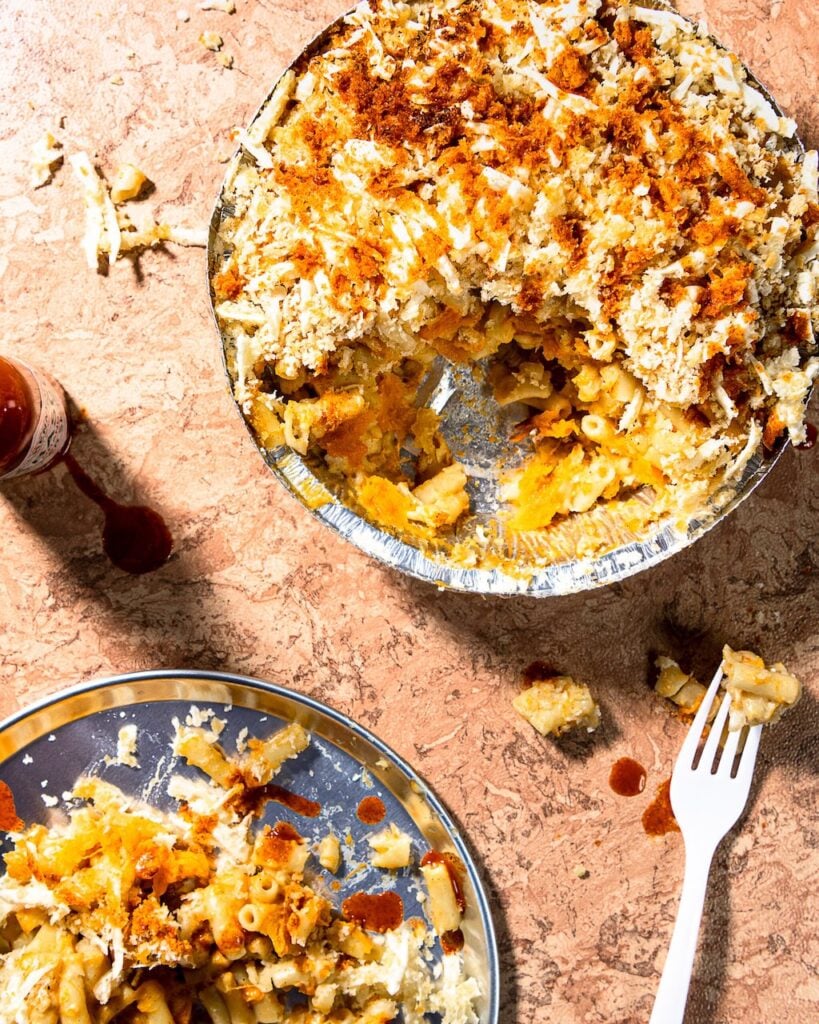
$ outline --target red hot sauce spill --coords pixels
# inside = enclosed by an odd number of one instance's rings
[[[680,831],[672,810],[670,799],[670,780],[665,780],[658,788],[654,801],[647,807],[642,816],[642,822],[645,832],[651,836],[660,836],[673,831]]]
[[[369,825],[375,825],[380,823],[384,818],[386,814],[386,807],[382,800],[376,796],[367,796],[362,799],[358,806],[357,812],[357,816],[362,823]]]
[[[466,902],[462,880],[465,873],[465,867],[458,857],[451,853],[442,853],[430,849],[421,860],[421,866],[436,863],[443,863],[446,867],[458,907],[463,915],[466,908]]]
[[[286,789],[274,783],[268,783],[264,785],[247,788],[234,799],[233,805],[242,816],[251,813],[256,817],[261,814],[267,802],[272,801],[283,805],[301,816],[313,818],[318,816],[321,810],[321,804]]]
[[[156,512],[146,506],[128,506],[117,503],[102,491],[69,453],[62,458],[69,473],[80,491],[97,504],[104,513],[103,548],[106,555],[117,568],[134,575],[139,575],[159,569],[168,559],[173,549],[173,539],[162,517]]]
[[[18,816],[16,810],[13,794],[8,786],[5,782],[0,781],[0,831],[13,832],[22,830],[24,824]]]
[[[637,795],[644,790],[647,776],[645,769],[634,759],[628,757],[624,757],[617,760],[612,767],[609,778],[609,784],[612,790],[620,796],[629,797]]]
[[[403,900],[395,891],[386,891],[381,893],[373,894],[362,892],[354,893],[342,902],[342,912],[347,919],[357,922],[365,929],[381,933],[398,928],[403,923]]]

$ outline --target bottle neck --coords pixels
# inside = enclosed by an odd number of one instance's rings
[[[40,414],[41,405],[39,388],[32,374],[25,365],[6,357],[0,357],[0,476],[10,472],[23,462],[30,446]]]

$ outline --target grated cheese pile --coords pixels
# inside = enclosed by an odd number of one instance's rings
[[[293,723],[264,740],[249,739],[244,757],[227,758],[210,729],[178,724],[174,751],[211,778],[172,777],[167,791],[179,802],[179,810],[167,814],[136,800],[99,778],[81,778],[73,788],[68,819],[51,827],[35,825],[13,836],[14,848],[5,857],[6,872],[0,882],[0,1024],[99,1024],[119,1020],[189,1024],[191,1019],[302,1024],[389,1024],[400,1010],[405,1024],[424,1024],[435,1013],[444,1024],[477,1024],[478,983],[465,975],[460,951],[433,958],[434,935],[420,918],[404,919],[398,895],[399,917],[382,925],[335,911],[320,878],[311,885],[310,847],[298,831],[284,821],[258,829],[252,825],[271,796],[267,787],[283,761],[306,748],[310,735]]]
[[[371,520],[417,542],[451,534],[468,509],[467,478],[442,437],[439,419],[417,396],[436,358],[474,365],[487,375],[499,404],[521,403],[520,426],[508,442],[519,447],[524,466],[501,482],[512,533],[542,536],[577,518],[589,535],[584,554],[611,543],[611,536],[591,537],[595,512],[617,509],[637,534],[665,518],[686,522],[718,487],[737,478],[761,445],[805,441],[804,404],[819,363],[813,356],[819,320],[817,153],[800,153],[793,122],[780,116],[748,78],[738,59],[670,10],[597,0],[541,4],[525,0],[385,0],[355,8],[317,52],[285,74],[254,124],[241,136],[245,153],[227,197],[235,212],[221,228],[228,258],[213,281],[217,313],[227,343],[237,398],[265,448],[283,444],[321,459],[332,481]]]

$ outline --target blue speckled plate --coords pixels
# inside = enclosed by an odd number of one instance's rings
[[[466,866],[465,963],[467,971],[478,980],[484,995],[479,1008],[481,1024],[496,1024],[498,1019],[499,975],[496,942],[488,905],[474,861],[440,802],[413,770],[372,734],[331,708],[280,686],[240,676],[179,670],[136,673],[93,682],[56,694],[0,723],[0,779],[11,788],[19,816],[28,824],[65,813],[64,796],[82,773],[98,776],[159,807],[171,809],[176,806],[165,790],[172,774],[199,775],[171,752],[175,716],[183,723],[193,704],[202,710],[212,708],[217,718],[227,721],[219,742],[231,753],[242,730],[250,737],[265,737],[288,722],[297,721],[312,733],[309,749],[284,764],[275,782],[322,805],[316,818],[301,817],[280,804],[268,803],[263,821],[287,820],[313,844],[331,829],[341,838],[344,864],[332,889],[335,878],[324,871],[327,895],[338,904],[353,891],[395,889],[402,896],[408,917],[414,915],[420,888],[419,858],[430,848],[456,853]],[[377,829],[358,820],[356,809],[364,796],[379,796],[386,806],[385,822],[393,821],[413,838],[413,867],[388,873],[371,867],[366,837]],[[138,769],[115,763],[119,730],[128,723],[136,723]]]

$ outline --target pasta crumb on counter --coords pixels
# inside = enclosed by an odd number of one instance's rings
[[[601,721],[600,710],[586,684],[579,683],[569,676],[556,676],[548,678],[536,680],[512,700],[514,709],[543,735],[561,736],[567,731],[585,729],[588,733],[596,730]]]
[[[654,686],[655,692],[677,705],[683,714],[690,715],[695,714],[706,692],[707,688],[692,675],[683,671],[675,660],[661,654],[655,661],[655,666],[658,670],[658,676]]]
[[[51,181],[55,169],[63,160],[63,146],[50,131],[46,131],[37,141],[32,148],[31,184],[34,189],[39,188]]]

